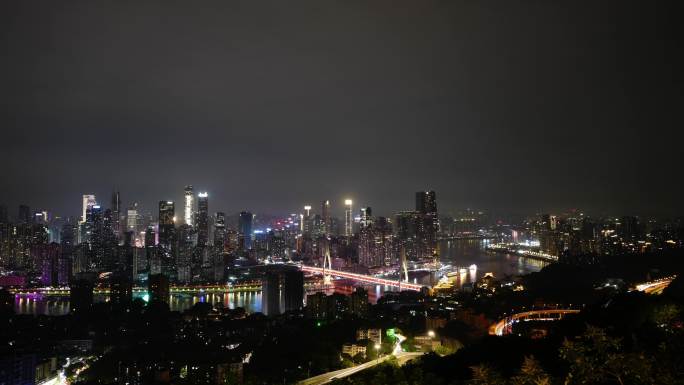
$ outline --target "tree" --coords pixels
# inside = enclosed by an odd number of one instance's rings
[[[534,357],[530,356],[525,358],[519,374],[511,378],[511,383],[514,385],[549,385],[551,382],[549,375],[542,369],[538,361]]]
[[[506,383],[499,373],[494,370],[490,367],[484,364],[479,365],[471,367],[473,374],[473,378],[468,382],[472,385],[502,385]]]
[[[608,336],[604,330],[588,325],[586,332],[575,341],[566,340],[560,350],[561,358],[570,364],[569,372],[565,382],[567,384],[617,383],[621,384],[651,384],[655,382],[651,377],[651,362],[641,354],[625,353],[622,348],[620,339]]]

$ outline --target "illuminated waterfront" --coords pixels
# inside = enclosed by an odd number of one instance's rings
[[[261,292],[221,293],[203,293],[198,291],[193,293],[173,294],[169,296],[169,306],[172,311],[182,311],[191,307],[198,302],[206,302],[214,304],[222,304],[223,307],[230,308],[243,307],[248,313],[261,311]],[[15,312],[19,314],[52,315],[63,315],[69,313],[69,296],[17,296],[15,299]],[[108,301],[109,295],[94,295],[94,302],[103,302]],[[134,298],[142,298],[146,294],[144,293],[134,293]]]
[[[464,284],[474,282],[486,273],[492,273],[495,277],[500,278],[507,276],[520,276],[541,270],[548,262],[541,261],[536,259],[518,256],[519,255],[488,252],[485,249],[490,240],[466,239],[460,240],[445,240],[440,242],[440,261],[444,264],[450,264],[451,266],[468,267],[476,264],[477,269],[468,271],[464,274],[458,274],[454,285],[459,288]],[[418,272],[409,274],[410,281],[432,286],[438,281],[440,273],[423,273]]]
[[[473,264],[477,265],[477,270],[458,275],[454,283],[456,287],[461,287],[464,283],[474,282],[486,273],[491,272],[497,277],[522,275],[538,271],[548,263],[534,259],[522,257],[512,254],[505,254],[489,252],[485,250],[488,240],[450,240],[440,242],[441,262],[455,266],[469,266]],[[197,291],[193,292],[172,294],[169,303],[170,309],[174,311],[183,311],[198,302],[205,302],[222,305],[227,308],[243,307],[249,313],[261,311],[261,292],[244,292],[228,293],[214,292],[210,293]],[[37,296],[23,296],[15,298],[15,312],[19,314],[54,315],[62,315],[69,312],[69,296]],[[393,291],[393,288],[370,285],[364,285],[347,280],[336,281],[334,289],[325,290],[329,294],[335,291],[341,293],[350,294],[354,286],[363,286],[369,291],[369,300],[373,303],[383,295],[384,291]],[[426,285],[434,285],[439,278],[437,273],[424,273],[416,272],[409,274],[410,281]],[[102,294],[96,294],[94,298],[96,302],[103,302],[108,300],[108,295]],[[145,292],[134,292],[134,298],[143,298]]]

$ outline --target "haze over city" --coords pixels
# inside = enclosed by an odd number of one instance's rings
[[[599,214],[682,214],[679,142],[681,84],[673,13],[634,2],[549,2],[536,4],[441,2],[382,2],[322,3],[315,1],[208,2],[199,7],[180,2],[106,3],[71,2],[69,6],[46,2],[9,2],[0,9],[4,55],[0,62],[2,150],[5,160],[1,182],[4,203],[14,207],[21,203],[50,208],[63,215],[74,215],[73,206],[84,191],[101,195],[121,190],[125,200],[153,206],[158,199],[179,198],[182,186],[190,183],[212,193],[216,207],[231,213],[245,209],[285,214],[306,201],[356,199],[388,215],[412,203],[401,191],[438,190],[445,210],[473,207],[509,214],[580,208]]]
[[[596,1],[332,0],[83,1],[5,0],[0,7],[0,385],[469,385],[680,384],[684,368],[684,190],[682,146],[682,24],[678,2]]]

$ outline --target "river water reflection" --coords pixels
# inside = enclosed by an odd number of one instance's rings
[[[473,264],[477,265],[477,270],[467,272],[459,275],[456,281],[456,286],[460,288],[464,283],[473,282],[486,273],[493,273],[495,277],[500,278],[507,275],[514,276],[522,275],[541,270],[547,263],[532,259],[509,254],[498,254],[485,251],[485,247],[488,241],[478,240],[454,240],[440,242],[440,258],[442,263],[449,264],[455,267],[468,267]],[[255,292],[229,293],[196,293],[171,294],[169,306],[174,311],[182,311],[191,307],[198,302],[220,303],[227,308],[243,307],[249,313],[261,311],[261,293]],[[69,310],[69,297],[64,297],[38,296],[34,297],[15,297],[15,312],[21,314],[33,314],[60,315],[67,314]],[[435,273],[411,273],[408,278],[413,282],[429,285],[436,283],[440,277]],[[393,289],[373,286],[365,286],[369,292],[370,301],[374,303],[383,295],[384,291]],[[346,294],[351,293],[353,283],[347,281],[337,283],[334,291]],[[107,301],[107,297],[103,295],[96,295],[94,301],[99,302]],[[143,293],[136,293],[134,297],[142,297]]]

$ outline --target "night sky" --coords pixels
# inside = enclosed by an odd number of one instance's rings
[[[353,197],[356,207],[370,204],[379,215],[413,207],[415,190],[436,189],[440,211],[474,206],[499,213],[556,212],[577,206],[590,213],[678,215],[684,213],[681,143],[683,124],[681,17],[673,2],[575,1],[358,1],[111,1],[6,1],[0,5],[0,200],[14,216],[20,202],[72,216],[80,212],[80,194],[94,192],[107,207],[113,187],[121,191],[124,206],[136,200],[153,213],[159,199],[175,199],[179,208],[185,183],[210,193],[210,211],[288,213],[329,198],[340,214],[343,197]]]

